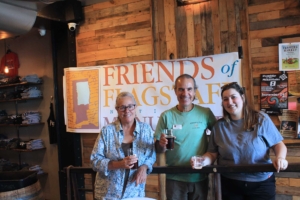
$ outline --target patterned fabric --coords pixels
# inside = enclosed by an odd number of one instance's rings
[[[145,197],[145,183],[135,186],[136,183],[131,181],[136,170],[130,170],[129,177],[123,197],[122,196],[122,192],[125,175],[125,169],[112,170],[108,170],[108,163],[111,161],[115,161],[122,160],[125,156],[121,146],[124,136],[122,127],[119,120],[118,120],[104,127],[103,127],[96,141],[90,158],[93,170],[97,171],[95,186],[95,198],[101,200],[117,200],[122,198],[139,197]],[[133,151],[138,153],[138,162],[139,166],[144,165],[148,166],[147,174],[151,173],[153,165],[156,159],[156,156],[154,146],[154,135],[152,129],[148,124],[135,120],[136,126],[134,132]]]

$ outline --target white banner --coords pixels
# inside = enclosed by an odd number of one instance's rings
[[[185,73],[194,77],[198,87],[194,103],[202,106],[211,108],[216,117],[222,116],[221,97],[221,86],[229,82],[236,82],[241,83],[241,63],[238,57],[238,52],[208,56],[171,60],[163,60],[147,61],[110,65],[88,67],[70,68],[65,68],[64,85],[65,117],[68,132],[89,133],[98,133],[101,127],[113,121],[117,117],[117,113],[115,109],[115,102],[117,95],[121,92],[126,91],[130,92],[135,96],[137,103],[137,110],[136,108],[137,119],[150,124],[154,131],[159,117],[162,112],[174,106],[178,103],[174,90],[174,83],[176,78],[180,75]]]

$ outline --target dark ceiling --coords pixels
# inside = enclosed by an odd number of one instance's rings
[[[32,27],[38,27],[42,26],[48,29],[47,25],[51,20],[63,22],[67,23],[71,21],[78,22],[83,18],[79,16],[82,12],[82,7],[98,3],[104,2],[110,0],[44,0],[0,0],[0,39],[4,39],[24,34],[28,32]],[[71,7],[74,9],[73,13],[69,11]],[[74,13],[79,13],[78,18]]]

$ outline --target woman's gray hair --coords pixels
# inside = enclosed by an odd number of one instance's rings
[[[119,106],[117,104],[120,99],[126,97],[130,97],[134,103],[135,105],[136,103],[136,101],[133,95],[129,92],[123,92],[119,93],[116,99],[115,106],[115,107]]]

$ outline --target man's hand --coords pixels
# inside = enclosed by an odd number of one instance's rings
[[[159,142],[159,144],[162,148],[166,148],[167,143],[168,145],[168,140],[166,138],[165,134],[161,134]]]
[[[160,137],[160,140],[156,140],[155,145],[156,153],[164,153],[166,150],[166,146],[168,142],[165,136],[166,135],[162,133]]]

